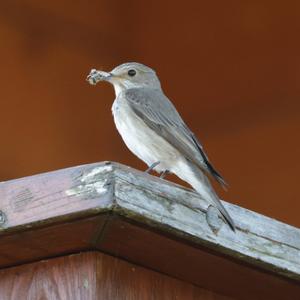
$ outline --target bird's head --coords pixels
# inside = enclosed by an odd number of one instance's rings
[[[140,63],[131,62],[129,63],[125,63],[120,65],[115,68],[110,72],[99,71],[93,69],[87,78],[90,84],[96,84],[100,81],[106,81],[112,84],[114,87],[116,95],[126,89],[135,88],[141,88],[146,87],[156,89],[160,89],[160,82],[154,70]]]

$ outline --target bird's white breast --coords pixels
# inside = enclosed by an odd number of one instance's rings
[[[113,115],[116,126],[125,143],[129,149],[149,166],[158,161],[162,162],[155,168],[158,171],[162,171],[166,169],[170,170],[175,161],[180,155],[178,151],[166,141],[157,134],[144,123],[132,110],[125,99],[119,96],[114,102],[112,108]]]

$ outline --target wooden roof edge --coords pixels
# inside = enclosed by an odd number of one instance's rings
[[[152,227],[160,233],[176,238],[180,238],[181,242],[185,242],[211,249],[215,253],[229,257],[238,262],[262,268],[273,274],[300,281],[300,230],[294,227],[232,204],[223,202],[236,224],[237,228],[236,232],[232,231],[213,210],[207,214],[208,204],[192,191],[170,182],[144,173],[114,162],[103,162],[70,168],[0,183],[0,257],[5,248],[5,244],[1,249],[1,236],[19,234],[32,230],[89,216],[94,216],[107,212],[124,217],[137,223]]]

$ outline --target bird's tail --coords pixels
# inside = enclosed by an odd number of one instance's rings
[[[216,193],[210,183],[206,175],[196,166],[188,161],[183,162],[179,163],[174,173],[180,178],[190,184],[199,194],[203,199],[209,202],[218,209],[226,221],[233,231],[235,231],[235,226],[234,222],[219,199]]]

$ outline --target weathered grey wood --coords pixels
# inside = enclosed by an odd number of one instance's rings
[[[167,181],[162,180],[121,165],[116,165],[115,174],[115,194],[117,204],[114,209],[123,214],[146,223],[150,223],[160,228],[171,232],[176,235],[183,236],[188,240],[204,245],[245,262],[262,267],[269,271],[289,277],[300,281],[300,230],[294,227],[232,204],[223,201],[226,208],[232,216],[236,224],[237,229],[235,233],[224,223],[217,235],[213,233],[206,221],[206,210],[209,204],[200,198],[196,193]]]
[[[12,181],[0,183],[0,209],[5,215],[6,220],[1,226],[0,235],[26,228],[34,227],[53,222],[59,218],[69,218],[86,210],[92,215],[109,211],[146,225],[158,228],[161,231],[190,242],[208,247],[219,253],[228,255],[238,261],[263,268],[268,271],[300,282],[300,230],[296,228],[237,206],[224,202],[224,204],[236,223],[237,229],[236,234],[224,223],[216,235],[211,229],[206,220],[206,212],[208,204],[192,191],[175,184],[116,163],[106,163],[88,165],[54,172],[49,178],[49,173]]]
[[[212,248],[246,262],[260,266],[277,273],[295,279],[300,279],[300,230],[291,226],[231,204],[224,202],[224,204],[234,219],[237,227],[235,234],[225,223],[217,235],[213,233],[206,221],[206,211],[208,204],[195,193],[172,183],[115,163],[115,201],[114,210],[133,219],[150,224],[192,240],[198,243]]]
[[[113,177],[112,179],[114,166],[109,163],[96,163],[98,164],[85,165],[32,176],[0,183],[0,210],[5,217],[5,222],[0,223],[0,232],[5,233],[37,226],[44,225],[48,222],[53,222],[57,217],[59,220],[73,218],[78,214],[82,214],[86,211],[96,214],[100,211],[110,210],[112,203]]]

